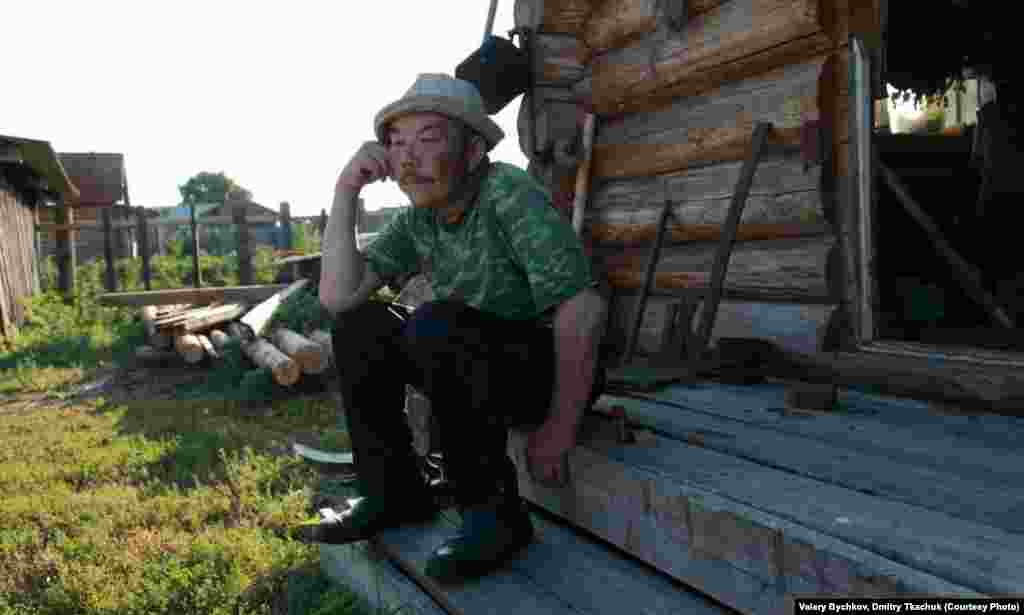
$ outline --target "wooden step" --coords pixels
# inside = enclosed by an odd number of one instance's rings
[[[383,612],[399,611],[430,615],[493,614],[617,615],[638,612],[657,614],[728,615],[730,610],[609,547],[539,514],[532,515],[538,538],[527,549],[501,569],[480,579],[452,586],[440,585],[424,574],[425,562],[434,548],[456,532],[457,514],[447,511],[434,523],[386,531],[372,541],[346,546],[321,546],[321,566],[325,574],[338,583],[352,589],[373,605],[383,607]]]
[[[700,589],[722,603],[745,613],[787,613],[786,595],[793,593],[834,593],[852,596],[929,594],[972,596],[1013,592],[1024,584],[1024,536],[908,503],[847,488],[734,453],[723,453],[703,445],[729,439],[729,433],[697,432],[682,442],[677,435],[647,432],[633,444],[619,444],[613,422],[587,416],[584,433],[570,456],[571,486],[554,489],[534,483],[525,471],[525,433],[514,430],[510,450],[520,471],[520,490],[527,499],[552,513],[590,531],[679,580]],[[877,471],[886,472],[886,464],[879,461]]]

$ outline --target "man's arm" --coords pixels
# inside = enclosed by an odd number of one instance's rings
[[[575,444],[576,432],[591,391],[607,310],[606,301],[595,291],[587,288],[558,306],[554,323],[554,336],[556,359],[555,386],[551,410],[547,421],[529,437],[529,454],[534,475],[541,480],[562,483],[567,479],[561,475],[561,459]]]
[[[368,299],[383,283],[377,273],[367,265],[364,256],[358,251],[355,236],[355,207],[350,201],[357,198],[353,193],[339,191],[336,195],[331,215],[325,230],[321,258],[321,271],[319,287],[320,302],[329,313],[334,314],[356,307]]]

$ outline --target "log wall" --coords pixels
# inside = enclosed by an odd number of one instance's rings
[[[678,28],[666,11],[676,4],[659,0],[612,0],[590,3],[579,0],[517,0],[516,25],[538,28],[534,53],[538,86],[532,100],[524,96],[519,116],[519,136],[525,155],[532,149],[550,154],[532,158],[531,171],[551,188],[556,206],[568,212],[573,197],[575,168],[550,155],[551,144],[574,139],[588,110],[598,115],[591,181],[583,237],[598,274],[614,292],[610,339],[624,341],[663,204],[672,202],[666,239],[638,344],[639,354],[656,350],[666,306],[680,296],[698,301],[708,280],[724,222],[756,122],[767,121],[774,125],[747,200],[725,282],[724,300],[711,338],[739,335],[776,339],[793,350],[816,351],[833,312],[852,293],[840,276],[852,254],[837,241],[856,217],[848,198],[849,106],[849,32],[871,30],[870,20],[848,0],[699,0],[687,3],[687,20]]]

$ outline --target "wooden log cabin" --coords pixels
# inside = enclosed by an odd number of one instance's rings
[[[41,211],[47,204],[60,203],[77,198],[79,190],[70,179],[49,142],[31,139],[0,135],[0,337],[0,341],[13,338],[26,315],[22,301],[41,291],[39,263],[40,253],[35,228]]]
[[[573,204],[577,165],[565,163],[589,112],[597,115],[596,137],[582,236],[613,307],[608,336],[610,365],[622,360],[660,212],[668,200],[671,215],[637,345],[640,360],[660,359],[668,313],[680,301],[694,309],[707,300],[709,279],[732,200],[759,121],[772,124],[741,215],[710,342],[721,359],[732,337],[762,342],[758,377],[744,385],[704,377],[643,392],[626,384],[606,390],[585,418],[568,461],[570,484],[554,488],[534,482],[526,468],[526,432],[513,430],[509,450],[520,472],[520,492],[533,507],[540,535],[520,558],[488,577],[456,587],[440,587],[422,572],[428,551],[455,528],[449,515],[434,524],[385,532],[365,545],[321,548],[324,572],[385,606],[423,613],[792,613],[796,595],[977,597],[1012,594],[1024,586],[1024,480],[1020,475],[1021,355],[977,346],[938,347],[920,339],[892,338],[901,323],[885,311],[909,293],[885,268],[936,278],[931,269],[944,268],[946,287],[982,306],[986,294],[935,236],[935,208],[899,196],[911,172],[882,185],[898,151],[918,152],[918,169],[946,151],[961,151],[964,139],[874,135],[872,110],[882,88],[886,1],[777,0],[517,0],[515,25],[532,29],[534,88],[519,107],[519,140],[533,174],[546,184],[567,216]],[[904,210],[912,224],[901,225],[891,210]],[[884,235],[878,226],[890,224],[900,236]],[[901,240],[916,253],[901,254]],[[995,311],[982,307],[991,324]]]

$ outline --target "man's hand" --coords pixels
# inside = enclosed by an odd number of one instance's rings
[[[527,442],[527,455],[530,473],[534,480],[549,486],[567,486],[569,479],[567,472],[568,464],[566,463],[568,453],[575,444],[575,431],[564,429],[549,419],[536,430],[529,434]]]
[[[384,146],[375,141],[366,141],[350,160],[339,176],[336,185],[336,193],[358,194],[364,186],[375,181],[387,179],[393,177],[387,152]]]

